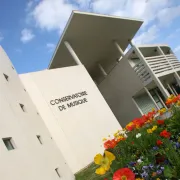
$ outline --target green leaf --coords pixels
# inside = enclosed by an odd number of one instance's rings
[[[165,177],[170,178],[174,177],[173,176],[173,172],[172,168],[168,167],[170,166],[165,166],[164,173]]]

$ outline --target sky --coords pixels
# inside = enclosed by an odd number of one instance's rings
[[[141,28],[138,32],[133,40],[135,44],[152,44],[156,43],[161,44],[167,44],[170,46],[180,60],[180,0],[13,0],[9,1],[5,0],[0,0],[0,44],[4,49],[13,63],[18,73],[24,73],[42,70],[47,68],[57,44],[72,10],[78,10],[87,12],[91,12],[126,17],[143,19],[144,22]]]

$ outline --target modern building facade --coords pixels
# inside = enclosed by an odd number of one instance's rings
[[[2,149],[3,167],[0,171],[4,180],[11,180],[13,175],[9,173],[9,161],[13,161],[10,167],[15,174],[14,179],[22,180],[27,179],[39,180],[40,179],[55,180],[59,178],[69,180],[74,179],[73,174],[91,163],[95,154],[103,151],[102,142],[102,138],[125,126],[130,121],[134,118],[146,113],[153,108],[160,109],[166,107],[165,100],[171,93],[176,95],[180,93],[180,63],[175,56],[170,47],[163,45],[136,46],[132,42],[133,37],[139,29],[143,22],[142,20],[122,18],[74,11],[69,20],[55,51],[49,66],[46,70],[31,73],[23,74],[18,77],[8,58],[2,49],[0,51],[0,70],[2,75],[0,83],[1,111],[2,110],[0,123],[2,123],[0,134],[2,139],[0,147]],[[130,44],[132,46],[127,53],[123,53]]]
[[[78,66],[75,66],[57,69],[47,70],[26,74],[20,76],[20,77],[38,110],[50,132],[54,140],[58,146],[73,172],[74,173],[83,168],[93,161],[94,155],[99,152],[103,152],[102,139],[109,133],[114,133],[117,129],[121,129],[120,125],[95,84],[82,64]]]
[[[0,50],[0,120],[0,179],[7,180],[13,180],[11,179],[20,180],[41,180],[39,179],[48,180],[73,180],[74,176],[63,156],[52,137],[42,119],[31,99],[28,93],[24,87],[17,73],[6,54],[1,47]]]
[[[121,128],[121,127],[112,111],[104,99],[98,88],[98,80],[96,80],[101,74],[102,67],[100,61],[104,62],[106,66],[109,70],[117,64],[117,60],[121,56],[120,52],[123,52],[129,44],[129,39],[132,39],[142,24],[141,20],[122,18],[74,11],[71,16],[56,49],[48,69],[43,71],[25,74],[20,76],[21,79],[48,128],[68,163],[73,172],[74,173],[83,168],[93,161],[94,156],[96,153],[103,152],[102,139],[110,133],[111,134]],[[85,96],[72,97],[77,93],[81,93],[84,92]]]
[[[169,46],[165,45],[148,45],[136,46],[131,43],[131,47],[128,52],[124,55],[114,68],[106,76],[102,76],[103,80],[98,84],[99,89],[105,98],[112,110],[118,120],[122,126],[124,126],[135,117],[138,117],[150,111],[154,108],[155,109],[168,108],[165,104],[166,98],[172,94],[176,95],[180,93],[180,80],[179,75],[180,67],[180,63]]]

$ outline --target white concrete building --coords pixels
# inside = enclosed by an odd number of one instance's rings
[[[94,155],[103,151],[102,142],[102,138],[126,125],[132,119],[150,111],[153,107],[159,109],[166,106],[164,102],[167,97],[172,93],[176,94],[180,93],[180,80],[179,76],[180,64],[170,48],[166,45],[137,46],[132,43],[132,39],[142,24],[142,20],[131,19],[78,12],[74,11],[69,20],[52,58],[48,69],[42,71],[24,74],[20,75],[20,80],[4,52],[0,50],[0,57],[2,80],[0,98],[2,95],[1,108],[3,117],[0,121],[2,124],[0,134],[2,137],[3,158],[15,158],[12,164],[12,168],[18,180],[31,179],[35,180],[44,179],[51,180],[60,178],[70,180],[74,178],[73,174],[86,166],[93,161]],[[2,170],[4,173],[3,180],[11,180],[12,175],[7,173],[9,163]],[[130,44],[131,47],[125,55],[124,51]],[[7,148],[14,149],[10,153]],[[21,170],[23,168],[23,176],[21,177]],[[26,178],[26,173],[31,174]]]
[[[180,80],[179,76],[180,70],[180,63],[172,51],[171,48],[166,45],[147,45],[137,46],[133,45],[130,49],[120,61],[113,69],[112,71],[108,72],[106,77],[98,84],[99,89],[111,108],[116,117],[122,126],[124,126],[135,117],[138,117],[152,110],[152,108],[159,109],[168,107],[165,104],[166,98],[172,94],[176,95],[180,93]]]
[[[117,64],[117,60],[123,53],[129,43],[129,39],[132,39],[142,23],[142,21],[138,20],[109,16],[78,12],[74,11],[71,16],[68,22],[61,39],[56,49],[48,70],[20,75],[21,79],[30,95],[45,123],[73,172],[74,173],[83,168],[93,161],[94,156],[96,153],[103,152],[102,138],[117,131],[121,127],[113,113],[104,99],[94,81],[98,83],[99,74],[105,75],[105,72],[100,63],[105,63],[107,69],[110,70]],[[74,97],[73,99],[74,94],[84,92],[84,96]],[[73,103],[79,103],[77,105]]]
[[[11,63],[6,54],[0,46],[0,49],[0,119],[0,179],[5,180],[60,180],[58,179],[67,180],[73,180],[74,176],[63,156],[52,137],[37,110],[30,97],[28,93],[22,84],[20,79]]]

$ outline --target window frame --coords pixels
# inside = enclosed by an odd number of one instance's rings
[[[61,178],[60,171],[59,173],[59,168],[55,168],[55,171],[58,177]]]
[[[4,73],[3,72],[4,78],[7,80],[5,81],[9,81],[9,76]]]
[[[15,143],[14,142],[12,138],[13,137],[5,137],[7,138],[2,138],[3,142],[9,152],[10,151],[16,149]],[[10,144],[11,149],[10,147],[9,149],[8,147],[9,147]],[[8,144],[6,142],[10,143]]]
[[[41,136],[40,135],[36,135],[37,138],[40,144],[43,145],[43,141]]]
[[[27,112],[24,104],[19,103],[20,106],[23,112]]]

